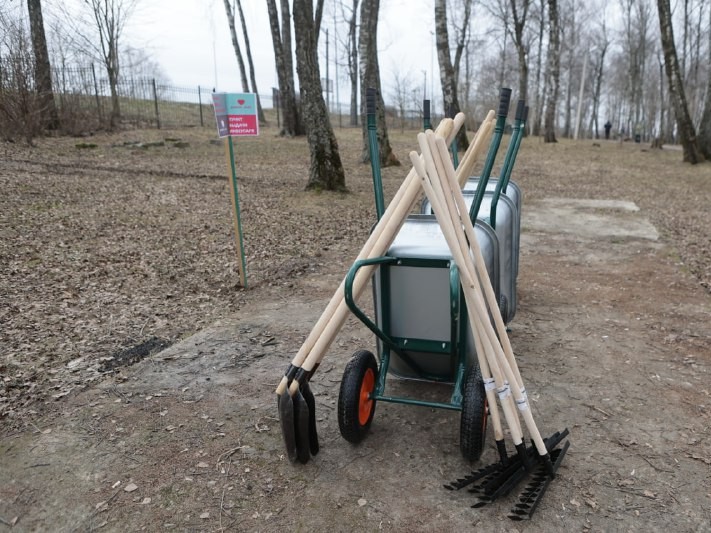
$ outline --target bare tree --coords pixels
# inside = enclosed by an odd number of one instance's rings
[[[294,136],[304,134],[304,127],[296,99],[294,79],[291,28],[291,16],[289,0],[281,0],[281,28],[275,0],[267,0],[267,5],[279,87],[279,105],[282,115],[282,126],[281,135]]]
[[[236,30],[235,17],[235,10],[234,6],[230,6],[229,0],[224,0],[225,9],[228,21],[232,41],[240,71],[244,92],[251,92],[255,94],[257,103],[258,119],[263,125],[266,121],[262,107],[256,83],[254,67],[252,58],[249,38],[245,19],[240,0],[236,0],[236,9],[239,13],[245,47],[250,73],[251,89],[247,81],[247,76],[245,70],[245,66]]]
[[[683,161],[695,164],[704,161],[704,157],[699,148],[693,123],[688,110],[683,81],[677,56],[673,30],[670,4],[669,0],[657,0],[657,4],[662,44],[665,60],[665,67],[668,83],[669,92],[673,101],[679,138],[683,148]]]
[[[400,129],[401,133],[404,132],[407,116],[407,108],[411,98],[411,88],[412,84],[410,76],[401,72],[401,70],[396,68],[393,73],[393,78],[392,99],[395,103],[400,121]]]
[[[457,83],[459,75],[461,60],[468,38],[469,21],[471,17],[472,0],[465,0],[461,20],[461,28],[456,29],[456,46],[454,56],[454,61],[452,61],[449,43],[449,35],[447,11],[447,0],[435,0],[434,7],[436,43],[445,113],[457,113],[461,110],[458,99]],[[462,150],[466,150],[469,144],[465,129],[463,126],[457,135],[457,145]]]
[[[591,62],[592,79],[593,79],[592,112],[590,120],[590,130],[594,132],[594,137],[599,139],[599,114],[603,79],[605,64],[605,58],[610,45],[605,18],[603,14],[600,30],[596,33],[598,38],[594,39],[595,45],[595,50]]]
[[[378,16],[380,0],[362,0],[360,16],[359,47],[361,94],[361,107],[363,146],[361,161],[366,162],[370,160],[368,145],[367,122],[365,118],[366,90],[370,88],[376,89],[377,99],[376,112],[377,134],[380,156],[381,166],[385,167],[401,164],[395,155],[390,144],[385,117],[384,104],[382,96],[377,47],[377,34]]]
[[[20,136],[24,137],[27,143],[31,145],[34,138],[43,132],[43,124],[41,119],[42,107],[38,94],[34,89],[34,59],[31,40],[27,34],[25,24],[20,20],[16,20],[0,10],[0,134],[4,139],[13,140]]]
[[[294,0],[293,5],[297,65],[303,114],[310,151],[310,175],[306,189],[342,191],[346,191],[345,176],[336,139],[331,125],[327,107],[323,98],[317,52],[318,27],[320,23],[318,7],[315,19],[312,0]],[[322,8],[323,0],[319,0],[319,4]]]
[[[647,0],[620,0],[623,28],[621,42],[624,56],[626,77],[625,94],[627,106],[626,116],[622,117],[622,122],[628,132],[642,135],[645,129],[646,113],[644,102],[646,96],[645,85],[651,40],[650,34],[651,28],[651,8]]]
[[[250,89],[247,77],[245,63],[242,54],[240,45],[236,31],[235,18],[235,14],[230,3],[230,0],[223,0],[229,26],[232,43],[239,68],[243,92],[250,92]]]
[[[83,21],[79,20],[73,26],[82,42],[97,53],[107,73],[111,95],[112,105],[110,119],[110,124],[112,128],[116,127],[120,118],[120,104],[118,92],[118,86],[120,70],[119,49],[125,27],[139,0],[84,0],[84,5],[87,7],[97,33],[96,38],[81,27]]]
[[[511,9],[513,21],[512,37],[517,51],[519,71],[519,99],[528,100],[528,78],[529,74],[528,59],[528,47],[524,37],[524,32],[531,0],[510,0]]]
[[[347,19],[348,25],[347,57],[348,71],[349,77],[351,84],[350,111],[350,126],[358,126],[358,82],[359,74],[358,51],[357,24],[357,16],[359,0],[352,0],[352,7],[349,18]]]
[[[53,95],[51,68],[47,45],[41,4],[41,0],[27,0],[31,36],[34,54],[35,72],[35,84],[43,108],[46,125],[49,129],[55,129],[59,127],[59,118]]]
[[[535,94],[532,121],[530,119],[532,135],[540,135],[542,120],[543,100],[541,86],[542,63],[543,53],[543,47],[545,24],[546,19],[545,12],[546,0],[539,0],[539,4],[537,12],[538,24],[537,52],[536,59],[536,72],[534,88],[535,88]]]
[[[560,79],[560,34],[558,8],[557,0],[548,0],[549,22],[549,39],[546,75],[547,86],[546,109],[544,127],[544,142],[557,142],[555,128],[556,130],[557,101],[558,102]]]
[[[703,112],[700,123],[698,140],[700,149],[706,159],[711,160],[711,68],[709,68],[707,76],[706,93]],[[709,9],[708,45],[708,65],[711,65],[711,9]]]

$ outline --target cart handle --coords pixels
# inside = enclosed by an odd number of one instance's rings
[[[354,299],[353,290],[354,280],[359,269],[365,266],[374,265],[391,264],[397,262],[397,258],[388,256],[384,256],[375,258],[358,260],[354,262],[345,279],[345,284],[344,288],[346,305],[356,317],[384,343],[394,350],[398,351],[397,344],[388,336],[373,322],[369,318],[357,305]]]

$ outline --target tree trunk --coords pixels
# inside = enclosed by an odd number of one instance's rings
[[[255,77],[255,73],[247,27],[240,0],[236,0],[236,4],[238,9],[240,18],[245,45],[245,49],[249,68],[252,91],[255,95],[257,104],[258,118],[260,124],[266,124],[266,120],[259,95]]]
[[[282,120],[282,129],[279,135],[292,136],[303,135],[304,131],[298,106],[296,101],[291,43],[291,21],[289,0],[281,0],[282,16],[282,27],[280,31],[279,17],[275,0],[267,0],[267,5],[273,46],[279,87],[279,102]]]
[[[553,142],[557,142],[555,131],[557,110],[557,103],[559,91],[560,61],[560,33],[557,0],[548,0],[549,14],[549,42],[547,64],[547,75],[548,85],[545,120],[544,127],[544,140],[546,143]]]
[[[711,160],[711,68],[707,75],[707,81],[706,94],[703,111],[699,128],[699,132],[698,139],[699,147],[706,159]],[[711,9],[709,9],[709,24],[708,65],[711,65]]]
[[[301,102],[310,152],[310,174],[307,189],[318,190],[346,191],[345,176],[339,153],[338,146],[331,124],[326,104],[323,98],[317,54],[317,34],[311,0],[294,0],[293,7],[297,57],[297,71],[299,79]]]
[[[359,75],[358,56],[357,16],[359,0],[353,0],[351,17],[348,22],[349,31],[348,38],[348,72],[351,84],[350,111],[350,126],[358,126],[358,81]]]
[[[546,0],[540,0],[540,14],[537,57],[536,64],[536,79],[535,86],[536,90],[535,97],[534,116],[532,121],[532,134],[538,136],[541,134],[542,112],[543,109],[540,83],[541,83],[543,38],[545,25],[545,6]]]
[[[524,40],[524,32],[529,8],[530,4],[530,0],[523,0],[520,10],[517,4],[516,0],[510,0],[513,19],[513,39],[517,51],[519,72],[519,88],[518,99],[528,101],[528,83],[529,71],[526,44]]]
[[[39,96],[43,114],[45,118],[44,122],[47,129],[57,129],[59,125],[59,118],[53,95],[51,72],[44,27],[41,4],[41,0],[27,0],[32,43],[35,61],[35,83]]]
[[[449,42],[446,0],[435,0],[434,10],[436,43],[444,105],[444,112],[446,116],[453,116],[461,110],[458,99],[458,90],[457,83],[459,66],[466,39],[466,32],[471,10],[471,0],[466,0],[462,20],[463,28],[457,38],[457,45],[454,64],[452,63]],[[467,150],[469,143],[464,125],[458,133],[456,138],[458,150]]]
[[[227,17],[232,42],[239,68],[242,84],[242,88],[243,92],[250,92],[245,66],[236,31],[235,20],[235,15],[230,4],[230,0],[224,0],[224,5]]]
[[[371,87],[376,89],[377,98],[376,109],[377,135],[381,166],[383,167],[400,165],[400,162],[394,153],[389,141],[385,112],[380,80],[377,47],[377,30],[379,6],[380,0],[361,0],[359,43],[360,77],[361,89],[361,120],[363,137],[362,162],[370,162],[368,146],[367,121],[365,118],[366,90]]]
[[[572,133],[571,129],[572,125],[572,97],[573,89],[572,85],[574,64],[575,36],[574,34],[570,40],[570,45],[568,48],[568,54],[565,97],[563,138],[572,138]],[[564,41],[568,40],[567,35],[564,35]],[[572,31],[575,29],[573,22]]]
[[[683,160],[692,164],[696,164],[704,161],[704,157],[699,148],[693,123],[689,113],[684,90],[684,86],[680,71],[674,40],[670,4],[669,0],[657,0],[663,51],[665,58],[665,67],[670,94],[674,105],[679,139],[683,148]]]

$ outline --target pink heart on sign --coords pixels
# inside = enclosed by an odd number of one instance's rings
[[[243,99],[239,99],[238,101],[239,105],[243,105],[245,102],[245,100]]]

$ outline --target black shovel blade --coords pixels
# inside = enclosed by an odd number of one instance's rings
[[[287,454],[289,459],[293,464],[297,459],[297,442],[295,428],[295,418],[294,403],[287,390],[282,394],[278,395],[278,410],[282,433]]]
[[[293,398],[294,423],[293,428],[295,434],[296,454],[299,461],[304,464],[307,463],[310,457],[309,428],[309,407],[299,388]]]
[[[308,427],[309,437],[310,452],[313,456],[317,455],[320,449],[319,444],[317,430],[315,408],[315,399],[308,382],[301,386],[301,391],[308,407],[309,419]]]

